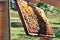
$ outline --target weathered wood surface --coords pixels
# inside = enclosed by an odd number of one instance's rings
[[[3,40],[4,36],[4,3],[0,3],[0,40]]]
[[[8,0],[0,0],[0,40],[10,40],[10,22],[9,9],[9,4]]]
[[[33,35],[38,36],[46,36],[53,37],[53,33],[52,28],[51,28],[47,19],[44,13],[41,9],[36,8],[30,5],[23,1],[17,0],[15,0],[19,13],[21,20],[25,29],[25,31],[28,35],[32,35],[35,36]]]

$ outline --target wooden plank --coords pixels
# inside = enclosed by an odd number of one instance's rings
[[[0,40],[3,40],[4,36],[4,3],[1,2],[0,5]]]
[[[9,4],[10,0],[0,0],[0,40],[10,40],[10,18],[9,11],[9,7],[10,5]]]
[[[4,3],[4,26],[5,24],[4,29],[4,40],[10,40],[10,8],[9,10],[10,3],[9,5],[10,1],[11,0],[5,0]]]

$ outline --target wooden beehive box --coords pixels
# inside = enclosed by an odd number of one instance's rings
[[[9,21],[8,15],[9,17],[9,13],[8,9],[9,11],[8,6],[8,0],[0,0],[0,40],[10,40],[8,39],[9,37],[9,22],[8,19]]]

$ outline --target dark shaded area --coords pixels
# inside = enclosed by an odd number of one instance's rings
[[[17,8],[15,3],[14,0],[10,0],[10,6],[12,10],[17,11]]]
[[[17,8],[11,8],[12,10],[17,11]]]
[[[60,38],[60,27],[52,27],[55,35],[57,37],[55,38]]]
[[[11,4],[11,8],[12,10],[17,11],[17,8],[15,3],[13,4]]]
[[[60,28],[58,27],[52,27],[52,29],[56,29],[55,30]]]
[[[18,22],[11,22],[11,26],[14,27],[22,27],[22,23]]]
[[[60,25],[60,23],[50,22],[52,24]]]

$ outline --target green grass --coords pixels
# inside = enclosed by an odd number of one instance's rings
[[[11,39],[14,40],[39,40],[39,37],[35,37],[29,36],[26,35],[23,27],[11,27]],[[52,40],[60,40],[60,28],[58,27],[53,27],[53,30],[56,36],[57,37]]]
[[[19,17],[18,12],[17,11],[11,10],[10,13],[11,17]]]
[[[23,27],[16,27],[18,28],[11,27],[11,33],[12,35],[11,36],[12,40],[38,40],[40,38],[36,37],[28,36],[26,35],[24,30]]]
[[[11,29],[11,39],[14,40],[39,40],[39,37],[37,37],[27,36],[21,23],[17,22],[16,23],[17,23],[16,25],[15,22],[13,22],[14,24],[13,25],[15,24],[15,27],[13,26],[11,25],[12,26]],[[52,40],[60,40],[60,27],[57,27],[54,26],[55,24],[50,25],[55,27],[52,27],[55,35],[57,36]],[[19,25],[20,23],[20,26],[16,26],[17,25]],[[57,24],[55,25],[57,26]],[[52,21],[52,23],[53,23],[53,22]]]
[[[60,20],[51,20],[50,18],[49,22],[52,28],[53,27],[60,27]]]

